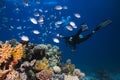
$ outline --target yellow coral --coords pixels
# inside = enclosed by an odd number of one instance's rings
[[[48,69],[48,60],[45,58],[44,58],[41,60],[36,61],[36,63],[34,67],[34,69],[40,71],[41,70]]]
[[[24,52],[25,48],[22,44],[18,44],[13,50],[12,54],[13,58],[14,61],[18,61],[19,60],[24,56]]]
[[[0,52],[0,63],[6,62],[8,58],[9,59],[11,57],[11,53],[13,49],[9,43],[8,42],[7,40],[4,44],[0,44],[1,45]]]

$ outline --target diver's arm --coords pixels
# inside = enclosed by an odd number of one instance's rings
[[[76,34],[75,35],[75,36],[79,36],[82,32],[82,28],[80,28]]]
[[[87,24],[83,23],[82,25],[81,23],[81,27],[75,35],[76,36],[78,36],[83,32],[87,30],[88,30],[88,28]]]

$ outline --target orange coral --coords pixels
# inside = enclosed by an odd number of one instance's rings
[[[8,62],[6,61],[13,57],[13,62],[12,60],[11,65],[16,64],[18,63],[18,59],[19,60],[24,56],[24,52],[25,48],[22,44],[19,43],[16,47],[11,47],[11,43],[10,45],[8,41],[7,40],[4,44],[0,43],[0,47],[1,45],[0,50],[0,64],[4,62],[4,63]]]
[[[23,45],[19,43],[15,48],[14,46],[12,53],[11,52],[13,59],[13,60],[10,65],[10,67],[15,66],[22,57],[24,57],[25,46],[23,46]]]
[[[19,60],[24,56],[24,52],[25,48],[22,44],[18,44],[13,50],[12,54],[13,58],[14,61],[18,61]]]
[[[13,49],[9,43],[8,42],[7,40],[4,44],[0,44],[1,45],[0,52],[0,63],[1,63],[5,62],[6,64],[7,58],[8,60],[11,56],[11,54]]]

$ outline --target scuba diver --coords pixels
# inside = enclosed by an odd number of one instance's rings
[[[81,27],[75,35],[65,37],[61,35],[59,36],[64,39],[65,39],[66,43],[72,46],[72,50],[73,52],[76,48],[76,44],[82,43],[83,42],[89,39],[93,34],[99,30],[100,30],[108,25],[112,23],[112,21],[108,19],[109,20],[106,20],[98,25],[96,27],[92,32],[84,36],[81,35],[81,33],[87,30],[88,30],[88,26],[86,24],[82,24]]]

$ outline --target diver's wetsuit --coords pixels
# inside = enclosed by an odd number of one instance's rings
[[[76,48],[76,44],[78,44],[87,40],[88,39],[97,31],[108,25],[112,22],[111,20],[107,20],[98,25],[97,26],[92,32],[85,36],[81,38],[80,35],[83,31],[82,32],[82,28],[80,28],[80,30],[74,35],[66,37],[63,37],[66,41],[67,44],[71,45],[74,50]]]
[[[78,44],[85,41],[90,38],[93,34],[94,33],[90,33],[82,38],[79,37],[79,35],[83,32],[81,28],[80,29],[77,33],[77,34],[71,36],[65,37],[63,38],[65,39],[67,44],[71,45],[74,50],[76,48],[76,44]]]

